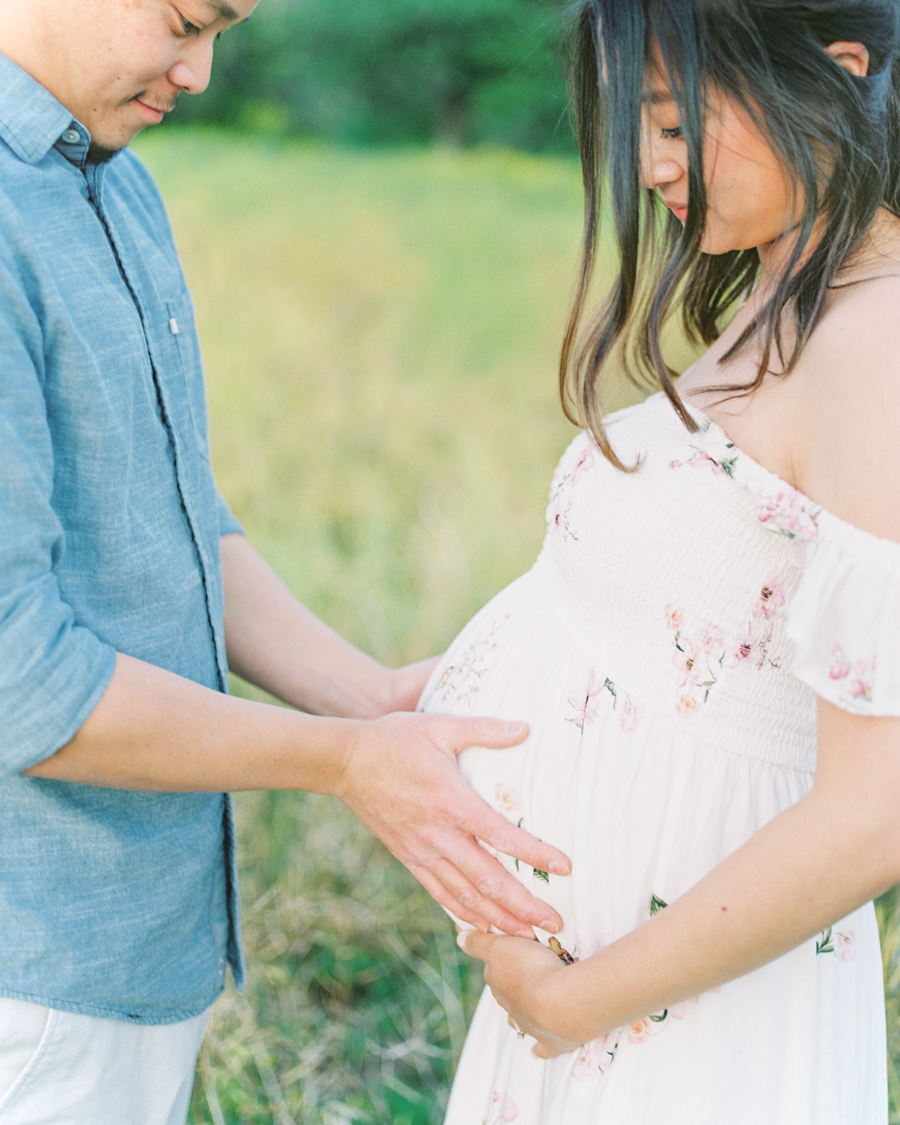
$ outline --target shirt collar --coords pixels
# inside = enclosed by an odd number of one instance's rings
[[[20,159],[30,164],[38,164],[56,144],[60,152],[75,165],[82,166],[90,143],[89,133],[57,100],[50,92],[7,57],[0,53],[0,136]]]

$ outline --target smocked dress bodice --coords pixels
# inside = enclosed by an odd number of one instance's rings
[[[574,440],[560,462],[551,489],[544,546],[534,567],[485,606],[453,643],[422,697],[423,710],[527,719],[531,732],[523,745],[504,751],[472,749],[460,755],[461,770],[478,792],[506,817],[572,856],[573,874],[563,879],[504,860],[529,890],[551,902],[566,922],[558,940],[578,958],[589,955],[636,926],[684,892],[768,821],[809,792],[815,768],[817,694],[860,715],[900,715],[900,545],[865,533],[830,514],[738,450],[720,428],[696,411],[697,432],[689,432],[664,396],[657,395],[608,419],[611,443],[631,473],[615,469],[585,432]],[[488,992],[481,1000],[451,1098],[447,1124],[596,1125],[662,1121],[696,1125],[873,1125],[886,1120],[883,996],[878,938],[872,908],[867,906],[810,943],[709,995],[646,1019],[546,1064],[532,1057]]]

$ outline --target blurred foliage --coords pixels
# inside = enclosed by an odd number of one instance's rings
[[[375,144],[440,143],[457,146],[486,142],[533,150],[569,151],[572,147],[559,49],[561,0],[354,0],[352,5],[333,4],[325,0],[263,0],[248,22],[229,31],[219,43],[210,88],[201,98],[183,98],[174,119],[233,127],[249,131],[324,138],[349,143]]]

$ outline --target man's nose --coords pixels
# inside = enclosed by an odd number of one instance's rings
[[[209,84],[213,55],[214,38],[210,37],[206,38],[201,36],[185,46],[181,56],[168,73],[169,81],[189,94],[198,94],[203,92]]]

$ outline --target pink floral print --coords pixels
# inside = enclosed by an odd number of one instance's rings
[[[818,530],[816,518],[820,508],[796,490],[787,488],[775,496],[760,503],[757,510],[757,518],[767,529],[790,538],[808,541],[817,538]]]
[[[720,459],[716,459],[708,452],[695,445],[691,445],[692,455],[685,460],[674,459],[669,464],[670,470],[688,466],[709,471],[715,475],[727,476],[733,478],[737,459],[737,452],[734,446],[730,443],[725,448],[736,451],[733,456]]]
[[[571,469],[563,475],[550,499],[548,510],[548,526],[561,534],[564,540],[577,541],[579,537],[577,530],[570,521],[570,516],[575,494],[575,487],[579,477],[590,469],[594,462],[594,448],[588,439],[584,448]]]
[[[651,1025],[649,1017],[645,1017],[630,1024],[627,1031],[627,1037],[630,1044],[644,1043],[649,1036]]]
[[[590,725],[596,716],[599,706],[599,700],[610,681],[606,679],[601,681],[597,673],[592,669],[589,674],[587,684],[581,692],[572,694],[568,698],[569,705],[575,712],[574,716],[569,716],[567,720],[573,722],[578,729],[583,732],[586,725]]]
[[[582,733],[586,725],[590,725],[597,716],[604,691],[608,692],[613,701],[613,708],[618,714],[620,728],[627,733],[636,730],[640,724],[642,715],[641,710],[627,694],[618,690],[612,679],[606,677],[601,680],[597,671],[591,668],[586,686],[581,692],[574,693],[568,697],[568,702],[575,714],[566,717],[566,721],[572,722]]]
[[[726,656],[725,640],[721,628],[711,623],[706,623],[697,629],[692,639],[686,635],[684,611],[679,605],[667,604],[664,611],[664,616],[675,650],[672,661],[677,671],[677,686],[680,692],[675,711],[684,716],[689,716],[696,712],[699,706],[708,700],[711,688],[715,685]]]
[[[835,952],[839,961],[849,961],[855,959],[856,952],[855,943],[855,935],[853,931],[834,932]]]
[[[480,689],[480,682],[488,670],[489,659],[499,648],[497,635],[501,627],[512,614],[507,614],[493,622],[473,639],[460,658],[457,664],[447,667],[432,693],[432,699],[439,695],[441,705],[446,705],[452,700],[470,705]]]
[[[832,927],[828,928],[822,932],[816,942],[816,954],[834,953],[837,960],[845,962],[854,960],[856,955],[855,934],[853,930],[839,931],[834,931]]]
[[[495,788],[494,803],[498,810],[513,820],[517,820],[521,815],[519,808],[518,794],[514,788],[503,782],[498,782]]]
[[[515,1121],[518,1116],[518,1108],[510,1097],[499,1091],[495,1090],[492,1095],[491,1106],[488,1116],[484,1120],[484,1125],[498,1125]]]
[[[630,732],[634,731],[639,727],[642,717],[642,713],[640,709],[627,694],[622,693],[620,697],[622,701],[622,708],[619,717],[619,723],[620,729],[624,732]]]
[[[613,1060],[615,1053],[616,1042],[614,1034],[610,1033],[602,1038],[594,1040],[583,1046],[574,1064],[571,1077],[576,1080],[585,1081],[603,1075]]]
[[[868,659],[861,658],[851,662],[840,643],[836,643],[832,652],[832,661],[829,671],[830,679],[837,681],[843,681],[841,695],[845,702],[870,703],[873,698],[877,654]]]
[[[764,583],[760,591],[757,603],[752,612],[753,616],[760,617],[770,620],[778,610],[786,604],[786,599],[783,587],[775,575],[771,575]]]

